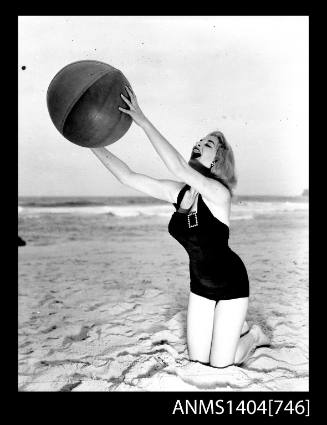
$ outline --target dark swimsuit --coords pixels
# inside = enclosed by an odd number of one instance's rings
[[[229,227],[213,216],[211,212],[203,200],[200,193],[198,197],[198,202],[197,213],[190,213],[178,212],[179,207],[185,193],[191,186],[185,185],[178,194],[177,203],[173,204],[177,211],[173,213],[168,226],[168,231],[185,249],[189,256],[190,284],[191,292],[206,298],[217,301],[245,297],[249,297],[249,282],[246,269],[240,257],[228,247]]]

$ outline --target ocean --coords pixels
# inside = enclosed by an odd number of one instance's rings
[[[135,231],[146,228],[147,225],[156,223],[166,229],[170,216],[175,210],[173,205],[166,202],[149,197],[129,197],[19,197],[18,210],[18,227],[19,235],[30,244],[43,245],[74,240],[86,240],[107,237],[107,230],[111,235],[123,226],[133,227]],[[237,196],[233,199],[231,213],[231,227],[234,220],[251,220],[265,216],[269,217],[278,215],[308,212],[308,197],[250,196]]]
[[[170,216],[174,209],[172,205],[166,202],[149,197],[127,197],[19,197],[18,211],[19,215],[26,216],[48,214],[104,214],[121,217],[128,217],[145,215],[148,216]],[[300,196],[296,197],[260,196],[239,196],[233,199],[232,214],[231,219],[239,219],[254,218],[256,214],[274,212],[281,212],[299,210],[306,210],[308,207],[308,198]]]

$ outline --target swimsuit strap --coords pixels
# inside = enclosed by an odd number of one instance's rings
[[[229,226],[223,222],[213,215],[213,214],[206,203],[203,199],[201,194],[199,194],[199,198],[201,198],[201,202],[200,203],[201,207],[199,208],[204,208],[210,215],[211,217],[222,225],[229,230]],[[199,207],[199,199],[198,201],[198,209]]]
[[[178,209],[185,193],[190,187],[190,186],[186,184],[186,185],[182,187],[177,197],[177,203],[173,203],[173,205],[174,205],[176,209]]]

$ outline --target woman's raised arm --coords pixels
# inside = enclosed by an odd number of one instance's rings
[[[105,148],[101,147],[99,148],[91,148],[91,150],[95,155],[103,164],[120,182],[128,176],[132,171],[127,164],[122,161],[116,156]]]
[[[131,116],[135,123],[143,129],[156,151],[167,167],[174,175],[178,176],[178,172],[187,164],[185,160],[182,156],[155,127],[147,118],[143,113],[140,108],[137,101],[136,96],[132,90],[132,89],[126,86],[126,88],[131,100],[127,99],[122,93],[121,96],[130,109],[126,109],[119,107],[119,110]]]
[[[177,180],[188,184],[210,201],[219,204],[227,202],[230,198],[229,191],[219,182],[204,176],[190,166],[178,151],[170,144],[144,115],[139,106],[135,95],[131,88],[125,86],[131,100],[127,99],[122,93],[121,96],[130,109],[118,108],[123,112],[131,116],[135,123],[141,127],[147,135],[153,146],[169,170],[176,176]]]
[[[91,150],[111,173],[123,184],[158,199],[164,200],[171,203],[175,203],[179,192],[184,185],[184,183],[182,183],[167,179],[156,179],[143,174],[137,173],[130,169],[129,166],[112,153],[105,148],[92,148]]]

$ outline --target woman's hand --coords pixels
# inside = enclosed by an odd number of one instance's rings
[[[126,86],[125,87],[129,95],[131,100],[128,100],[122,93],[121,96],[124,101],[129,107],[131,109],[125,109],[121,107],[118,108],[120,111],[131,116],[135,123],[141,127],[147,122],[147,119],[141,110],[138,104],[135,93],[133,91],[130,87]]]

